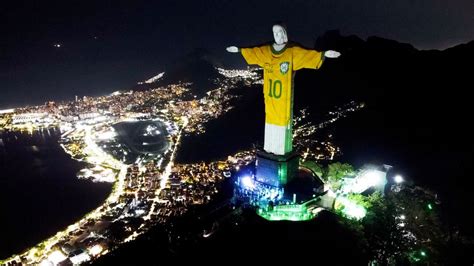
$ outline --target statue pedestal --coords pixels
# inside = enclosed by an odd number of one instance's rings
[[[297,173],[299,165],[299,156],[295,152],[291,152],[287,154],[283,155],[277,155],[266,152],[262,150],[257,150],[256,169],[256,180],[261,183],[277,187],[282,187],[286,185]]]

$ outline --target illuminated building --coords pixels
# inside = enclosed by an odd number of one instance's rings
[[[42,121],[47,118],[48,114],[49,113],[26,113],[22,114],[17,114],[13,115],[12,119],[12,123],[14,124],[31,123],[37,123]]]
[[[313,219],[321,209],[320,199],[319,196],[323,194],[323,183],[312,170],[298,165],[298,157],[294,156],[288,161],[277,161],[257,159],[257,175],[245,174],[246,169],[240,171],[236,182],[237,188],[236,193],[236,197],[250,205],[255,207],[259,216],[271,221],[285,220],[294,221],[301,221]]]

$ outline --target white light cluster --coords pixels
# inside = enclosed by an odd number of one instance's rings
[[[71,262],[75,265],[81,264],[90,260],[90,256],[86,253],[84,252],[80,254],[70,258]]]
[[[98,255],[104,250],[102,246],[99,244],[97,244],[95,245],[88,250],[89,254],[93,256],[97,256]]]
[[[249,176],[245,176],[241,178],[242,185],[247,189],[251,190],[255,188],[255,185],[252,178]]]
[[[345,197],[339,197],[335,199],[337,203],[343,206],[343,208],[342,212],[347,216],[351,218],[360,219],[361,219],[366,216],[366,212],[365,208],[353,202],[347,198]]]
[[[3,114],[12,113],[16,110],[14,109],[3,109],[5,110],[0,110],[0,114]]]
[[[403,182],[404,182],[404,180],[402,176],[400,175],[396,175],[394,178],[395,183],[399,184]]]
[[[385,179],[386,173],[384,172],[372,169],[367,169],[369,170],[365,170],[352,181],[354,182],[345,182],[342,189],[343,193],[361,193],[372,187],[378,187],[383,185],[386,181]]]
[[[61,251],[57,250],[55,251],[53,251],[47,258],[47,259],[42,261],[40,265],[57,265],[67,259],[67,255],[66,257]]]
[[[138,84],[144,84],[144,83],[148,84],[153,83],[157,81],[164,76],[165,72],[162,72],[157,75],[151,78],[146,80],[143,82],[138,82]]]
[[[228,78],[232,78],[239,77],[246,79],[248,78],[253,79],[259,78],[258,74],[255,72],[249,70],[245,70],[233,69],[229,70],[221,68],[217,68],[218,72],[222,75]]]

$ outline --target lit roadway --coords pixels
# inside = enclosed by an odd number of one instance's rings
[[[179,145],[183,129],[187,126],[189,120],[185,117],[183,120],[183,124],[178,134],[175,145],[168,164],[166,165],[165,170],[162,174],[160,184],[160,188],[155,191],[155,198],[152,199],[152,205],[147,215],[142,218],[146,221],[150,220],[152,215],[153,215],[156,208],[156,204],[160,201],[159,196],[160,192],[164,189],[168,181],[169,176],[171,175],[172,169],[173,164],[177,149]],[[133,240],[141,234],[136,232],[143,228],[147,224],[142,223],[138,229],[138,230],[124,240],[123,243],[128,242]]]
[[[15,261],[21,261],[22,258],[26,258],[27,265],[36,265],[40,264],[52,254],[55,249],[52,248],[59,243],[72,237],[69,234],[81,228],[88,220],[92,219],[96,222],[100,221],[102,216],[106,214],[107,211],[112,209],[111,204],[116,202],[121,196],[125,194],[124,187],[125,178],[127,173],[128,166],[115,159],[100,148],[93,140],[93,126],[79,126],[72,134],[84,130],[84,141],[86,145],[84,152],[87,162],[97,165],[101,165],[119,170],[114,186],[113,190],[102,206],[100,206],[75,223],[69,226],[64,230],[57,233],[53,236],[34,247],[33,247],[19,255],[16,255],[0,262],[1,264],[5,264]],[[155,198],[152,199],[152,205],[150,211],[144,218],[145,222],[138,228],[141,229],[146,226],[156,208],[156,204],[160,201],[159,196],[161,190],[165,187],[170,175],[177,149],[183,130],[188,123],[188,119],[183,117],[183,123],[178,133],[170,159],[161,178],[160,188],[155,191]],[[122,242],[127,242],[133,240],[140,234],[135,231]],[[116,247],[112,246],[103,250],[94,258],[107,253]],[[64,148],[66,146],[60,145]]]

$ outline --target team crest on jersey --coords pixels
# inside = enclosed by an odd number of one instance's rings
[[[288,72],[289,68],[289,62],[284,62],[280,63],[280,70],[281,74],[286,74]]]

